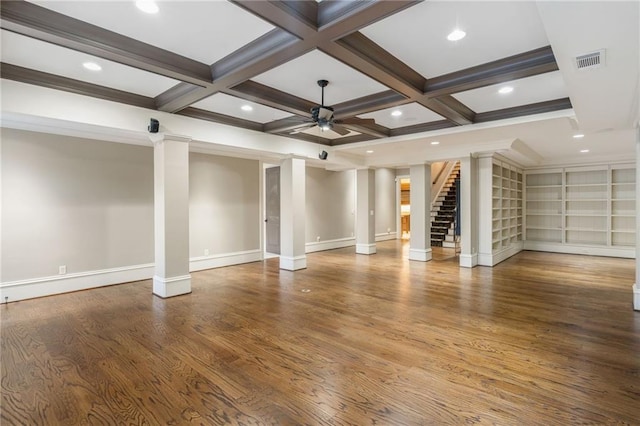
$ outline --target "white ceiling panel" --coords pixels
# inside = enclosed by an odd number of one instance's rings
[[[536,7],[535,2],[515,1],[510,2],[504,1],[491,2],[477,1],[466,2],[450,1],[428,1],[412,7],[363,29],[362,33],[403,61],[426,78],[430,78],[500,59],[548,45],[548,41]],[[457,27],[466,32],[466,37],[461,40],[454,42],[447,40],[447,35]]]
[[[476,112],[482,112],[491,111],[539,102],[569,97],[561,72],[557,71],[495,85],[488,86],[452,95],[457,99]],[[513,91],[506,94],[499,93],[499,90],[504,87],[512,87]]]
[[[40,71],[117,89],[150,97],[154,97],[176,85],[179,81],[106,60],[6,31],[2,29],[1,38],[2,49],[1,53],[2,61],[11,64]],[[101,71],[90,71],[84,68],[82,64],[89,61],[95,62],[102,67]]]
[[[193,104],[194,107],[217,113],[223,114],[248,120],[261,123],[265,123],[283,118],[293,116],[290,113],[253,102],[244,100],[236,97],[219,93]],[[248,111],[243,109],[244,106],[250,106],[252,110]]]
[[[363,118],[374,118],[377,124],[390,128],[396,128],[431,122],[442,120],[445,118],[417,103],[407,104],[357,116]],[[393,115],[393,113],[399,111],[402,115]]]
[[[32,1],[39,5],[60,13],[173,52],[207,64],[212,64],[274,28],[272,25],[226,1],[158,1],[159,12],[155,14],[146,14],[137,8],[134,1],[50,1]]]
[[[317,85],[318,80],[325,79],[329,81],[329,85],[325,89],[325,105],[329,106],[368,95],[388,90],[388,88],[363,74],[345,65],[341,62],[319,51],[315,50],[257,76],[253,80],[310,101],[320,103],[321,99],[321,88]]]

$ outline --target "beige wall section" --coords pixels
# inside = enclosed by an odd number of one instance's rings
[[[2,261],[1,265],[3,282],[58,275],[60,265],[65,265],[68,274],[150,263],[154,262],[153,233],[154,212],[153,201],[153,148],[7,129],[2,129]]]
[[[332,240],[342,238],[349,238],[354,236],[355,210],[355,170],[337,172],[311,167],[306,167],[306,242],[316,242],[319,235],[321,241]]]
[[[395,183],[396,172],[394,169],[384,168],[376,169],[375,178],[375,188],[376,192],[375,197],[375,233],[376,235],[396,232],[396,181]]]
[[[259,182],[261,169],[258,161],[194,153],[190,153],[190,218],[190,257],[204,256],[207,249],[210,255],[260,249],[260,223]]]

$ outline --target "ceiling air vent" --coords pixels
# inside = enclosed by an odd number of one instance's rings
[[[605,65],[605,60],[606,58],[605,53],[605,49],[604,49],[586,54],[580,55],[575,58],[576,60],[577,69],[580,70],[594,69],[599,68]]]

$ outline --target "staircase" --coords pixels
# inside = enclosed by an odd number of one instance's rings
[[[442,247],[455,247],[456,239],[454,232],[454,221],[456,213],[456,180],[460,175],[460,164],[457,162],[432,207],[431,216],[431,246]]]

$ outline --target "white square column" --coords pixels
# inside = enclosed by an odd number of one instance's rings
[[[431,229],[431,164],[410,165],[410,204],[411,226],[409,260],[424,261],[432,260],[431,239],[430,233]]]
[[[283,161],[280,167],[280,238],[281,242],[280,263],[280,268],[293,271],[306,268],[305,236],[306,232],[306,180],[305,159],[290,158]]]
[[[492,160],[491,156],[478,159],[468,155],[460,160],[460,216],[461,252],[459,258],[459,266],[471,268],[478,265],[480,222],[484,232],[482,244],[486,243],[488,238],[488,253],[491,254],[492,221]],[[481,170],[489,174],[487,184],[485,173],[481,176]],[[483,183],[480,188],[479,182]],[[488,237],[484,237],[487,232]]]
[[[356,253],[359,254],[371,255],[376,253],[375,234],[375,169],[362,169],[356,171]]]
[[[189,144],[190,138],[181,136],[164,134],[156,134],[151,137],[154,144],[154,199],[155,271],[153,279],[153,293],[163,298],[186,294],[191,292],[191,278],[189,272]]]
[[[640,233],[638,229],[640,209],[640,117],[635,129],[636,161],[636,240],[636,262],[635,275],[636,279],[633,288],[633,304],[634,310],[640,311]]]

